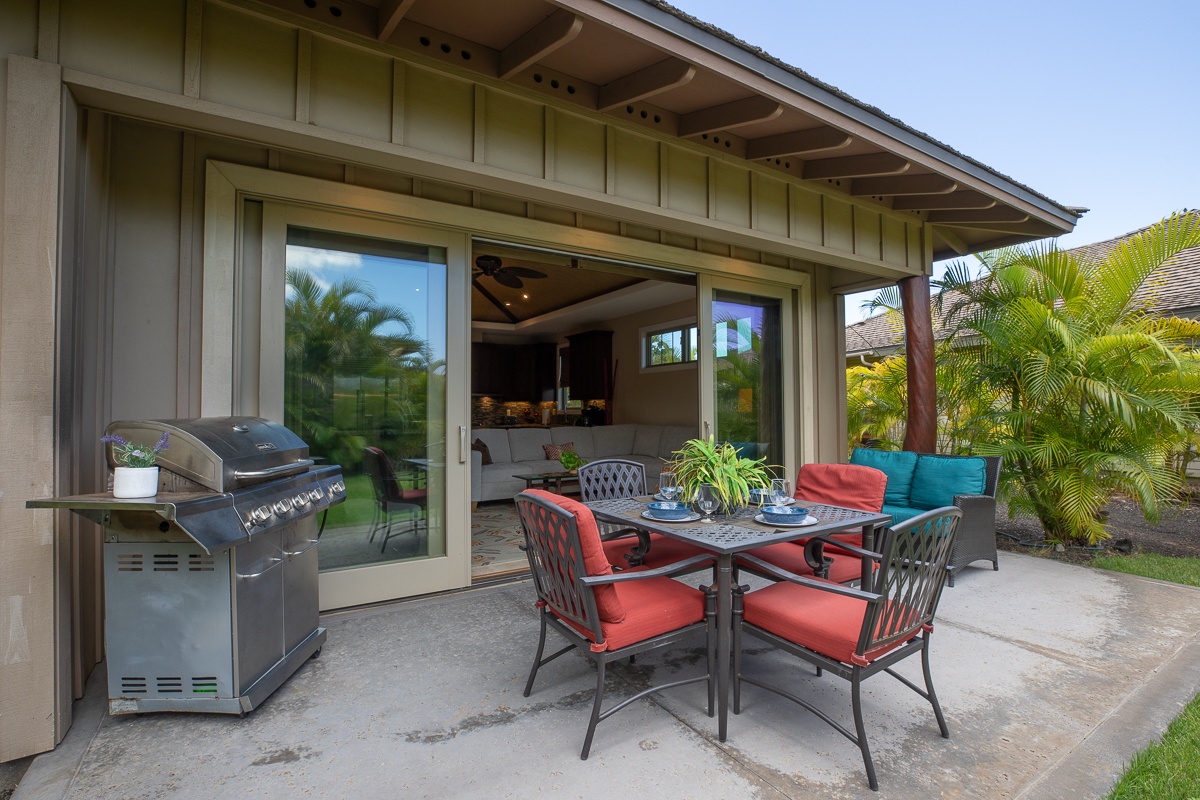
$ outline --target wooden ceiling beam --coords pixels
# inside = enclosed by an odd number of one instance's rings
[[[599,91],[598,111],[606,111],[659,94],[689,83],[695,77],[696,69],[693,65],[676,58],[669,58],[619,78],[601,87]]]
[[[783,111],[783,105],[771,99],[757,95],[721,105],[683,114],[680,118],[678,135],[682,138],[690,137],[772,120],[781,115]]]
[[[914,195],[896,197],[893,202],[892,210],[923,210],[927,211],[938,210],[989,209],[995,206],[998,201],[972,189],[945,194]]]
[[[1029,215],[1007,206],[997,206],[987,209],[939,210],[929,212],[928,221],[933,224],[957,225],[969,225],[981,223],[1022,223],[1029,220]]]
[[[804,164],[803,177],[810,180],[840,178],[853,178],[865,176],[901,174],[911,168],[911,163],[902,157],[889,153],[875,153],[862,155],[831,158],[808,161]]]
[[[414,4],[416,0],[381,0],[378,11],[377,40],[386,42],[392,35],[404,17]]]
[[[891,196],[945,194],[955,191],[958,187],[957,183],[950,179],[936,174],[920,174],[883,177],[868,177],[854,180],[850,194],[854,196]]]
[[[519,37],[501,51],[499,59],[499,77],[506,80],[573,40],[579,33],[584,23],[584,18],[564,9],[559,9]]]
[[[965,256],[969,254],[970,250],[970,246],[959,236],[951,229],[940,227],[942,226],[933,226],[934,234],[942,240],[949,247],[960,256]]]
[[[849,145],[852,140],[850,135],[831,127],[824,126],[815,128],[796,131],[748,140],[747,145],[747,158],[751,160],[787,156],[796,156],[828,150],[839,149]]]

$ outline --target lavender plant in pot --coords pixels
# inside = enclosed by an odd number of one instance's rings
[[[112,454],[110,462],[115,463],[113,485],[113,496],[117,498],[138,498],[151,497],[157,494],[159,468],[156,463],[158,453],[168,448],[168,433],[164,432],[156,444],[150,447],[132,442],[119,435],[108,435],[101,437],[101,442],[110,445]]]

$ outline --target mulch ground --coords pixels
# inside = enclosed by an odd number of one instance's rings
[[[1045,547],[1041,528],[1036,519],[1023,517],[1009,518],[1007,508],[1001,503],[997,512],[997,543],[1000,549],[1019,552],[1031,552],[1071,561],[1088,561],[1098,552],[1145,552],[1178,557],[1200,557],[1200,496],[1194,497],[1187,502],[1164,508],[1157,522],[1152,524],[1146,521],[1139,504],[1128,497],[1122,495],[1115,498],[1108,506],[1108,528],[1111,538],[1101,544],[1101,550],[1069,548],[1063,552],[1054,552]]]

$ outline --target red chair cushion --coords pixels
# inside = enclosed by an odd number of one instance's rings
[[[790,542],[782,542],[753,549],[746,553],[795,574],[812,577],[813,571],[804,559],[804,541],[798,543]],[[861,561],[857,556],[835,551],[827,547],[823,553],[833,559],[827,579],[835,583],[843,583],[861,578]]]
[[[613,585],[623,605],[628,611],[622,622],[601,622],[605,650],[611,651],[620,649],[703,620],[704,616],[704,598],[703,593],[671,578],[647,578]],[[567,620],[569,624],[589,640],[594,641],[593,633]]]
[[[777,583],[745,595],[744,621],[814,651],[846,664],[852,664],[867,607],[866,601],[789,583]],[[866,654],[867,661],[876,659],[908,641],[920,631],[919,626],[910,637],[875,648]]]
[[[613,575],[612,567],[600,537],[598,528],[591,510],[578,501],[541,489],[531,489],[524,492],[529,495],[537,496],[558,506],[574,516],[576,521],[586,573],[590,576]],[[626,618],[626,611],[613,585],[603,585],[594,588],[594,596],[599,617],[602,622],[618,623]]]
[[[880,470],[864,466],[848,464],[805,464],[799,469],[794,494],[795,499],[874,512],[882,511],[887,479],[886,474]]]

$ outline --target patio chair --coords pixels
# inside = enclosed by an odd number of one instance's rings
[[[587,760],[597,724],[638,699],[653,692],[699,682],[708,683],[708,715],[713,716],[715,652],[715,595],[711,589],[694,589],[670,578],[714,560],[710,554],[656,569],[614,573],[603,552],[596,522],[590,510],[580,502],[541,490],[525,490],[515,498],[539,609],[540,639],[523,695],[529,698],[538,669],[574,648],[597,663],[597,681],[593,706],[580,758]],[[606,666],[610,662],[661,647],[677,645],[702,629],[706,633],[707,669],[703,675],[650,687],[602,711]],[[544,658],[547,627],[552,627],[568,641],[567,646]]]
[[[404,488],[396,474],[391,461],[381,449],[373,446],[366,446],[364,450],[364,463],[365,469],[372,482],[375,498],[369,543],[374,541],[375,536],[382,531],[381,553],[385,551],[388,541],[392,536],[404,533],[418,533],[424,522],[428,490],[421,488]],[[397,529],[393,534],[393,525],[398,517],[404,529]]]
[[[602,542],[613,566],[640,566],[654,567],[674,563],[706,552],[689,544],[654,533],[647,534],[636,527],[598,523]],[[639,497],[645,494],[646,480],[645,467],[642,463],[626,459],[610,458],[589,462],[577,468],[582,502]],[[630,548],[633,535],[638,537],[638,546]]]
[[[882,471],[869,467],[846,464],[825,464],[813,463],[803,465],[798,472],[794,496],[797,502],[824,504],[880,513],[883,505],[887,478]],[[861,579],[862,565],[860,557],[849,550],[832,546],[825,548],[826,542],[818,537],[790,542],[784,542],[750,550],[748,554],[789,572],[826,578],[839,584]],[[839,533],[831,536],[832,544],[845,543],[861,548],[863,535],[860,531],[853,533]]]
[[[865,731],[861,702],[861,682],[881,671],[892,675],[930,703],[943,738],[949,738],[949,731],[933,687],[929,662],[929,646],[934,617],[947,574],[946,570],[962,511],[953,506],[931,510],[885,532],[881,553],[873,553],[845,544],[840,545],[878,562],[874,591],[865,591],[789,573],[752,556],[739,555],[736,559],[779,581],[749,594],[741,586],[734,596],[734,714],[740,713],[740,690],[743,682],[764,688],[805,707],[860,747],[871,789],[879,789]],[[850,681],[855,729],[853,733],[808,701],[784,689],[743,673],[742,633],[747,633],[815,665],[819,677],[823,670]],[[891,669],[897,662],[920,652],[925,688],[920,688]]]

